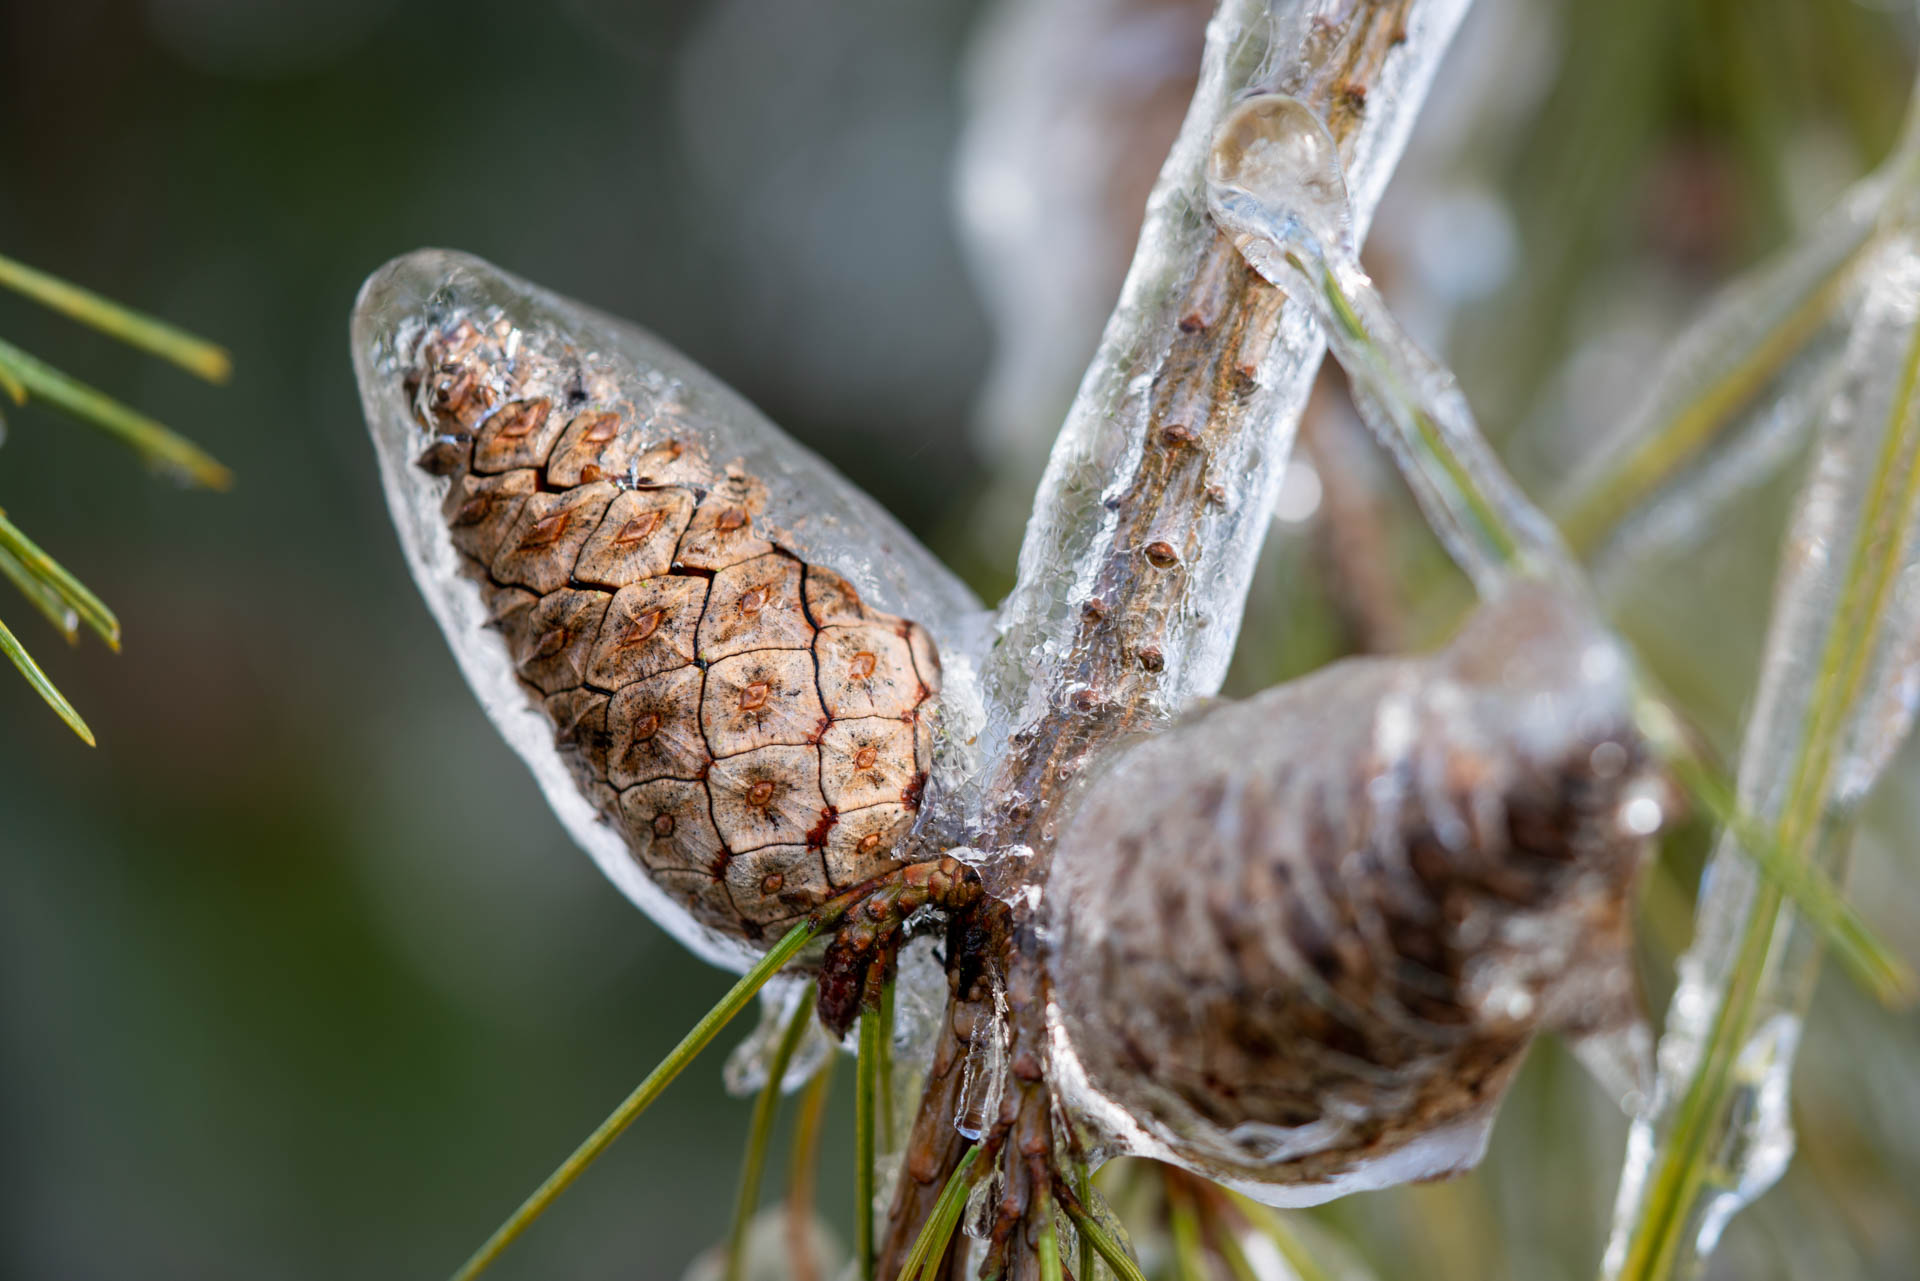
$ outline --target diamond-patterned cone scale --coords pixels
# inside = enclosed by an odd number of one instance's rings
[[[941,665],[927,628],[884,606],[952,619],[975,606],[966,591],[880,509],[691,363],[644,334],[459,255],[426,250],[384,267],[364,288],[354,327],[355,360],[393,514],[419,583],[484,706],[533,770],[569,829],[627,894],[706,957],[736,966],[830,896],[895,868],[928,784]]]

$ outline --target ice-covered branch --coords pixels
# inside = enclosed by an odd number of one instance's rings
[[[1281,88],[1324,107],[1353,180],[1356,221],[1364,231],[1466,0],[1320,1],[1287,4],[1226,0],[1212,21],[1200,86],[1152,199],[1123,295],[1055,446],[1021,553],[1017,586],[1004,605],[999,643],[986,671],[986,693],[994,713],[985,760],[1018,731],[1036,729],[1073,697],[1082,711],[1124,709],[1126,719],[1160,717],[1217,688],[1233,648],[1245,594],[1298,418],[1325,347],[1306,311],[1248,272],[1206,215],[1203,173],[1213,130],[1238,97],[1253,88]]]
[[[1355,201],[1365,218],[1378,200],[1466,0],[1224,0],[1211,25],[1197,94],[1152,198],[1123,295],[1052,453],[1020,556],[1019,573],[980,673],[987,719],[974,737],[975,770],[944,798],[978,849],[1023,858],[1018,878],[1029,888],[1043,880],[1066,787],[1098,750],[1130,731],[1162,722],[1222,681],[1296,424],[1325,347],[1307,312],[1248,270],[1205,212],[1204,169],[1213,130],[1242,94],[1280,87],[1323,110],[1355,176]],[[1006,1009],[1009,1083],[985,1142],[1005,1145],[999,1213],[988,1258],[1024,1276],[1017,1240],[1029,1209],[1046,1201],[1029,1160],[1049,1146],[1043,981],[1025,893],[962,927],[1001,940],[984,966],[956,977],[956,999],[935,1054],[891,1213],[881,1266],[900,1263],[968,1143],[954,1125],[970,1053],[999,1040],[990,1028]]]

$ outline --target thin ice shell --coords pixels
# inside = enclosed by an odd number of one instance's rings
[[[427,325],[451,315],[499,317],[513,333],[505,341],[576,353],[625,400],[654,414],[674,417],[676,437],[694,442],[717,467],[729,464],[764,487],[765,527],[778,529],[793,551],[842,575],[875,607],[923,622],[941,645],[979,606],[967,589],[876,504],[703,370],[640,329],[563,299],[467,255],[425,249],[396,260],[374,274],[363,288],[352,322],[352,352],[388,502],[414,577],[485,710],[531,770],[568,830],[622,891],[691,949],[713,963],[740,970],[752,963],[756,950],[699,922],[656,883],[655,876],[690,875],[644,869],[576,782],[554,742],[554,724],[529,702],[511,654],[488,622],[517,603],[509,597],[489,601],[462,569],[462,550],[447,530],[462,527],[461,497],[416,463],[428,446],[405,384],[404,372]],[[519,450],[536,449],[564,468],[576,449],[598,447],[559,432],[590,436],[594,424],[530,413],[477,436],[471,484],[512,488]],[[522,519],[536,545],[548,515],[488,500],[472,505],[473,520]],[[557,591],[540,602],[540,609],[607,611],[605,590]],[[543,587],[544,562],[536,555],[523,564],[496,564],[495,573]],[[734,548],[718,526],[709,537],[716,572],[756,548]],[[655,479],[672,484],[673,458],[630,459],[629,468],[661,472]],[[614,656],[556,651],[550,662],[588,665]],[[556,688],[580,674],[570,670],[551,675]],[[607,559],[609,575],[633,570]]]

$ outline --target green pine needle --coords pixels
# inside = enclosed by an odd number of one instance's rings
[[[77,643],[79,636],[79,619],[77,614],[55,589],[4,548],[0,548],[0,577],[6,577],[70,645]]]
[[[727,1251],[723,1281],[744,1281],[749,1232],[758,1203],[760,1186],[773,1126],[788,1068],[810,1024],[817,992],[811,987],[805,990],[768,1066],[768,1079],[758,1095],[749,1128],[749,1139],[742,1168],[736,1208]]]
[[[815,918],[796,925],[743,976],[601,1125],[556,1169],[454,1274],[454,1281],[469,1281],[483,1272],[642,1114],[762,987],[806,946],[825,924],[826,909]]]
[[[233,479],[231,471],[191,442],[151,418],[65,374],[12,345],[0,339],[0,369],[31,393],[73,416],[90,423],[127,444],[156,467],[179,474],[195,484],[214,489],[229,489]]]
[[[875,1271],[874,1205],[877,1183],[876,1154],[876,1117],[878,1102],[881,1047],[881,1020],[876,1011],[868,1010],[861,1014],[856,1076],[855,1137],[856,1158],[855,1221],[856,1256],[860,1281],[874,1281]]]
[[[50,557],[22,532],[0,510],[0,550],[15,560],[26,573],[52,593],[82,622],[96,632],[111,649],[119,651],[121,638],[121,626],[116,616],[97,596],[61,565]],[[71,627],[62,629],[70,634]]]
[[[212,383],[225,383],[232,373],[231,357],[224,349],[161,320],[136,312],[90,291],[0,255],[0,287],[7,287],[108,335],[160,357]]]
[[[957,1228],[973,1184],[972,1171],[981,1153],[981,1148],[976,1145],[968,1149],[949,1177],[913,1245],[901,1274],[901,1281],[937,1281],[935,1273]]]
[[[0,621],[0,649],[53,710],[89,746],[94,746],[96,741],[92,731],[78,713],[47,677],[4,623]]]
[[[1037,1245],[1038,1263],[1042,1281],[1063,1281],[1063,1271],[1052,1206],[1048,1204],[1041,1211],[1041,1228]]]
[[[1120,1281],[1145,1281],[1145,1277],[1132,1257],[1084,1207],[1062,1198],[1058,1203],[1065,1209],[1083,1238],[1088,1241]]]

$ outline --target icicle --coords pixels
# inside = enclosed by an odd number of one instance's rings
[[[1743,807],[1774,831],[1786,854],[1840,874],[1848,859],[1852,813],[1911,726],[1920,667],[1920,547],[1915,544],[1920,509],[1920,241],[1908,231],[1880,246],[1861,274],[1872,282],[1846,355],[1844,379],[1820,429],[1814,463],[1789,530],[1755,712],[1746,733],[1738,786]],[[1635,1279],[1691,1274],[1710,1252],[1730,1217],[1778,1180],[1793,1149],[1786,1094],[1800,1026],[1817,969],[1819,938],[1723,837],[1703,878],[1694,944],[1678,965],[1680,979],[1659,1049],[1659,1077],[1653,1102],[1634,1126],[1607,1259],[1607,1276]]]
[[[954,1121],[956,1130],[972,1142],[982,1139],[997,1117],[1006,1074],[1006,1026],[1007,1008],[1003,989],[995,987],[992,1013],[976,1018],[962,1067],[962,1078]]]

